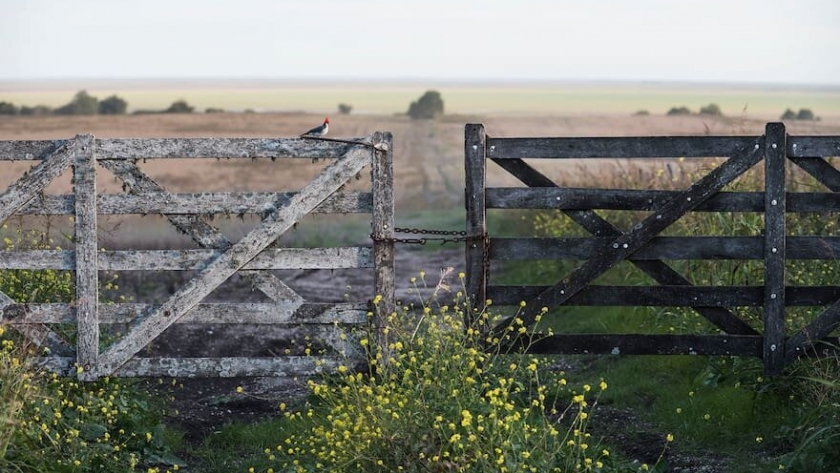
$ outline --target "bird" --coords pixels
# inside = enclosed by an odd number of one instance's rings
[[[301,137],[310,136],[318,137],[323,136],[327,134],[329,129],[329,119],[330,118],[326,117],[322,125],[314,128],[301,135]]]

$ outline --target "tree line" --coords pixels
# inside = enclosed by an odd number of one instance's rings
[[[47,115],[126,115],[128,108],[128,102],[117,95],[113,95],[101,100],[84,90],[78,91],[69,103],[54,109],[46,105],[26,106],[19,107],[12,103],[4,101],[0,102],[0,115],[42,116]],[[182,99],[172,103],[169,108],[162,110],[138,110],[133,113],[192,113],[195,109]]]

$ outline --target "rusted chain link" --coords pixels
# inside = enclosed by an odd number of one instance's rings
[[[467,236],[467,231],[412,228],[404,228],[396,227],[393,232],[398,233],[417,235],[437,235],[435,236],[425,236],[402,238],[392,238],[376,239],[372,233],[371,238],[376,241],[405,244],[414,244],[425,245],[430,242],[440,242],[441,245],[448,243],[459,243],[477,240],[482,240],[486,237],[484,235],[476,236]]]

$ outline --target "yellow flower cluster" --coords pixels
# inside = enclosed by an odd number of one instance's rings
[[[508,353],[493,336],[488,342],[490,327],[499,321],[484,309],[467,323],[465,314],[472,312],[466,301],[457,298],[454,305],[436,308],[404,309],[387,317],[388,328],[378,331],[387,335],[387,346],[380,352],[370,340],[377,339],[373,332],[359,337],[369,356],[369,373],[340,372],[322,381],[310,380],[308,386],[317,401],[297,411],[284,413],[291,423],[312,424],[306,435],[291,435],[265,453],[276,471],[312,472],[317,471],[425,471],[487,472],[599,471],[607,460],[608,452],[593,450],[590,435],[586,430],[589,403],[598,398],[588,385],[580,393],[570,392],[562,373],[550,371],[545,360],[531,356]],[[512,329],[530,339],[539,337],[519,319]]]

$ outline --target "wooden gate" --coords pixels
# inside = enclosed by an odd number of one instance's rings
[[[786,260],[836,260],[840,250],[840,237],[831,235],[787,236],[786,219],[789,212],[828,212],[834,219],[840,209],[840,173],[825,157],[840,156],[840,136],[787,136],[783,123],[768,123],[764,136],[754,137],[500,138],[487,137],[482,124],[468,124],[465,134],[467,237],[479,238],[487,234],[487,209],[558,209],[593,236],[584,238],[486,238],[484,242],[467,245],[467,292],[476,300],[492,299],[494,305],[511,305],[528,301],[521,318],[530,325],[543,307],[574,306],[665,306],[690,307],[716,327],[717,335],[559,334],[541,339],[529,348],[536,353],[647,354],[684,354],[754,356],[762,358],[767,374],[779,374],[785,365],[809,351],[840,326],[840,285],[815,287],[791,286],[784,276]],[[724,157],[728,159],[683,191],[562,188],[528,163],[524,159],[653,158],[675,158]],[[689,276],[682,275],[662,260],[712,259],[763,260],[763,286],[728,287],[692,285]],[[764,212],[764,229],[753,236],[662,237],[658,234],[689,212]],[[551,286],[509,286],[489,284],[488,277],[491,261],[508,260],[570,259],[583,260],[573,271]],[[657,282],[659,286],[605,286],[592,284],[595,279],[622,261],[628,261]],[[763,159],[765,181],[764,192],[720,192],[729,184]],[[791,192],[786,187],[786,162],[793,162],[826,188],[827,192]],[[796,333],[785,333],[785,308],[789,306],[820,306],[822,311]],[[633,210],[651,212],[625,232],[597,214],[594,209]],[[486,160],[490,160],[525,184],[527,188],[487,188],[486,183]],[[741,306],[763,307],[763,331],[756,330],[729,309]]]
[[[54,371],[89,380],[104,376],[272,376],[313,373],[345,362],[346,327],[368,323],[369,303],[308,303],[271,271],[284,269],[372,268],[376,293],[382,296],[385,311],[393,299],[393,245],[392,134],[376,133],[370,136],[341,142],[299,139],[95,139],[91,134],[64,141],[0,141],[0,161],[31,160],[40,162],[0,194],[0,222],[14,215],[73,215],[72,250],[43,249],[0,252],[0,269],[71,270],[75,275],[75,301],[71,303],[32,304],[0,294],[3,320],[50,354],[39,361]],[[332,331],[332,351],[321,356],[219,357],[136,357],[140,351],[175,323],[265,324],[314,328],[315,336]],[[283,172],[282,163],[288,159],[332,160],[311,182],[297,192],[220,192],[196,194],[172,194],[138,167],[138,160],[186,158],[246,160],[279,160],[271,172]],[[195,242],[200,249],[151,251],[104,251],[97,246],[97,215],[158,214]],[[277,238],[310,213],[372,213],[372,246],[332,248],[270,248]],[[100,271],[194,271],[196,275],[161,304],[99,303]],[[226,304],[201,301],[237,271],[273,302],[267,303]],[[235,243],[209,221],[216,214],[260,214],[261,222]],[[73,195],[44,195],[45,186],[72,166]],[[124,193],[98,193],[96,184],[97,164],[120,180]],[[342,187],[370,164],[371,168],[371,192],[345,192]],[[102,325],[128,323],[124,336],[106,341],[100,337]],[[75,325],[69,336],[54,329]]]

